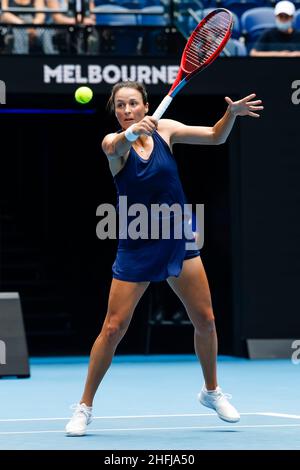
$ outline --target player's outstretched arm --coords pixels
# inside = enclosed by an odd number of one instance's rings
[[[170,136],[170,141],[172,145],[176,143],[211,145],[216,145],[224,143],[231,131],[237,116],[244,116],[259,117],[258,112],[263,109],[262,102],[261,100],[255,100],[255,94],[251,94],[240,100],[234,102],[228,97],[224,98],[228,104],[228,108],[223,116],[213,127],[195,126],[189,126],[177,121],[169,120],[165,119],[160,121],[160,127],[167,130]]]

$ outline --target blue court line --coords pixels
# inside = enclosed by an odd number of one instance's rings
[[[198,363],[198,358],[193,354],[188,355],[149,355],[145,356],[141,355],[118,355],[113,358],[113,363],[117,364],[128,363],[169,363],[188,362],[192,362]],[[30,358],[30,364],[34,365],[43,364],[86,364],[90,358],[87,356],[49,356],[46,357],[34,357]],[[244,362],[246,358],[240,358],[228,356],[218,356],[218,362],[231,362],[235,363]]]
[[[83,110],[77,109],[54,109],[32,108],[0,108],[0,114],[56,114],[67,115],[74,114],[78,114],[91,115],[96,113],[96,109],[87,109]]]

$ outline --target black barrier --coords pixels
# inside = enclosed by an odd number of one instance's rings
[[[167,92],[176,75],[178,68],[178,63],[176,59],[126,58],[106,58],[99,56],[87,57],[17,56],[0,56],[0,79],[6,82],[8,93],[55,94],[67,94],[73,91],[75,86],[86,85],[91,86],[96,94],[107,94],[112,86],[119,81],[128,79],[143,81],[147,86],[151,94],[162,94]],[[293,94],[295,103],[300,100],[300,82],[299,72],[300,58],[255,58],[225,57],[219,59],[203,72],[184,89],[182,93],[191,95],[216,94],[228,94],[241,95],[248,93],[251,89],[267,97],[280,99],[280,104],[290,109]],[[278,102],[268,102],[268,109],[273,113],[272,105],[278,111]]]
[[[26,378],[30,376],[30,369],[28,359],[28,355],[26,337],[24,328],[22,312],[19,295],[13,292],[7,293],[0,292],[0,297],[0,353],[0,377],[5,376],[16,376]]]

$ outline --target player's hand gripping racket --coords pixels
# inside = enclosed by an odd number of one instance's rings
[[[162,101],[152,116],[158,120],[160,119],[176,95],[186,84],[193,77],[214,61],[220,54],[230,37],[233,24],[233,17],[230,11],[222,8],[213,11],[202,20],[195,29],[188,40],[182,55],[179,71],[175,80],[167,96]]]

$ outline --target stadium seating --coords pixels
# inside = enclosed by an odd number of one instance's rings
[[[145,26],[165,26],[169,24],[169,20],[167,15],[164,15],[164,8],[161,4],[160,6],[148,6],[141,9],[141,14],[137,16],[137,24]],[[148,13],[146,14],[142,15],[144,14],[142,13]]]
[[[294,21],[295,29],[300,30],[300,10],[297,10],[295,14]]]
[[[253,8],[261,7],[265,5],[265,0],[225,0],[221,3],[223,7],[228,9],[233,12],[239,17],[246,11]]]
[[[96,6],[95,10],[96,16],[96,21],[97,25],[123,26],[135,25],[137,24],[136,15],[133,14],[123,13],[127,11],[126,7],[116,5],[108,4]]]
[[[247,37],[247,42],[251,43],[255,42],[264,30],[275,27],[275,22],[274,9],[271,7],[260,7],[258,8],[251,9],[242,14],[241,20],[241,26],[243,34]]]

